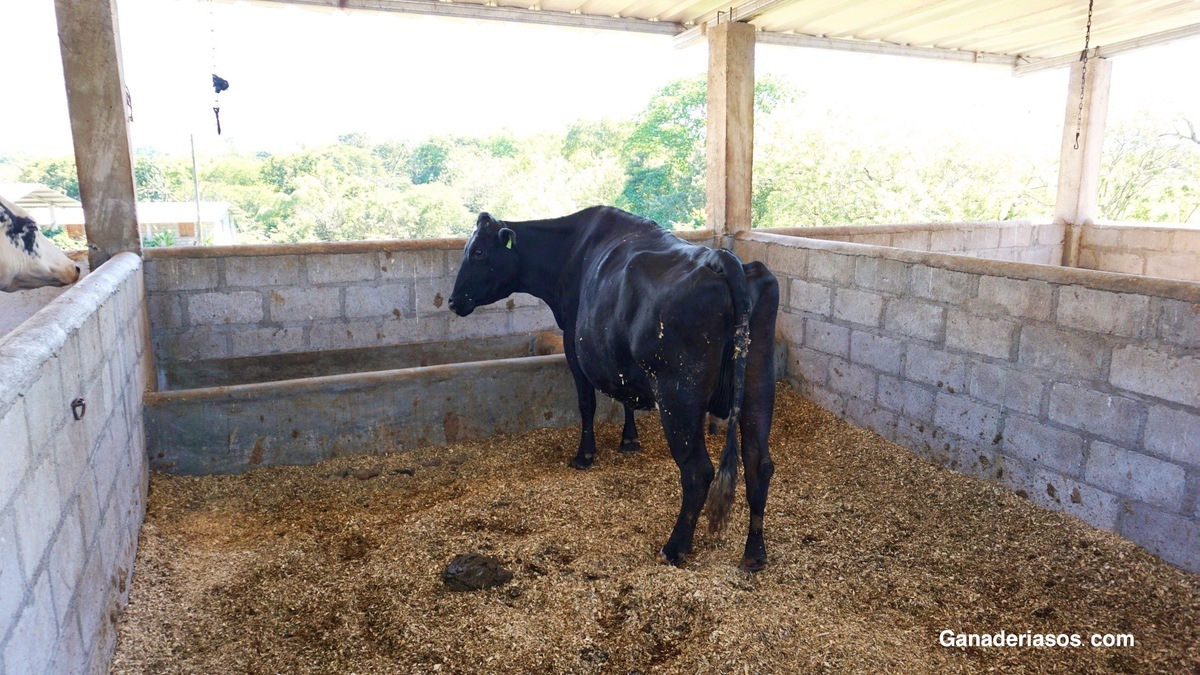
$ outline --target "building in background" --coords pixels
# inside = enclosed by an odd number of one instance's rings
[[[137,202],[137,211],[142,241],[159,245],[191,246],[196,245],[230,245],[236,243],[236,227],[232,216],[230,202],[192,202]],[[85,238],[83,209],[79,201],[41,184],[31,183],[0,183],[0,195],[27,210],[44,230],[63,230],[73,239],[82,242]]]

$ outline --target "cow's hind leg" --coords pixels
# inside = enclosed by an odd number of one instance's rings
[[[639,441],[634,416],[634,409],[626,403],[624,406],[624,413],[625,417],[619,450],[625,453],[639,452],[642,448]]]
[[[675,565],[681,564],[687,554],[692,552],[695,527],[715,473],[713,465],[705,446],[704,429],[706,410],[705,401],[663,401],[661,415],[665,434],[671,453],[681,472],[682,501],[680,512],[673,530],[667,542],[658,555],[659,562]]]
[[[742,435],[746,493],[750,514],[749,531],[740,568],[755,573],[766,565],[766,552],[763,531],[763,520],[769,485],[774,469],[768,446],[775,394],[774,333],[778,302],[778,286],[773,276],[760,263],[752,263],[746,266],[748,280],[753,286],[757,298],[751,320],[751,344],[747,365],[743,407],[739,427]]]

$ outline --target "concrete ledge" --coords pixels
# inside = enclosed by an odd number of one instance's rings
[[[774,234],[807,238],[819,238],[837,236],[846,236],[879,233],[898,233],[958,230],[966,226],[1004,229],[1025,227],[1050,224],[1050,221],[1016,220],[1007,221],[985,221],[929,223],[885,224],[842,226],[791,227],[781,228],[757,229],[752,232]]]
[[[1066,285],[1077,285],[1120,293],[1131,293],[1200,303],[1200,283],[1138,276],[1134,275],[1018,262],[991,260],[962,255],[913,251],[881,246],[824,240],[764,231],[738,233],[734,238],[742,242],[758,242],[807,249],[812,249],[845,255],[889,259],[952,271],[1025,280],[1034,280]]]
[[[444,238],[440,239],[396,240],[379,240],[348,242],[321,242],[317,243],[171,247],[144,249],[144,256],[148,260],[199,258],[222,258],[321,254],[344,254],[386,252],[405,252],[431,250],[460,250],[466,245],[466,238]],[[676,235],[687,241],[702,242],[714,238],[713,229],[675,231]]]

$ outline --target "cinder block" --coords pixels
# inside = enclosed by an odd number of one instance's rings
[[[848,288],[840,288],[836,291],[833,310],[835,318],[853,323],[874,327],[879,326],[883,305],[883,298],[873,293],[860,291]]]
[[[402,283],[377,286],[355,286],[347,287],[345,293],[345,315],[347,319],[368,318],[398,318],[411,310],[411,299],[412,291],[409,284]]]
[[[449,320],[448,327],[448,339],[455,339],[481,337],[488,337],[510,333],[508,312],[476,312],[469,316],[464,318],[451,315]]]
[[[1000,247],[1000,229],[991,225],[977,225],[966,231],[966,246],[968,250],[979,252],[990,252]]]
[[[803,277],[805,273],[806,262],[809,254],[806,249],[790,246],[773,244],[767,249],[766,265],[772,272],[778,275],[785,275],[791,277]]]
[[[1095,290],[1078,286],[1060,288],[1057,318],[1060,325],[1099,333],[1120,335],[1127,337],[1140,337],[1148,334],[1149,322],[1149,296],[1115,293]]]
[[[180,331],[170,331],[156,336],[156,355],[167,360],[195,360],[228,356],[227,333],[219,328],[209,326],[207,327],[194,327]]]
[[[1135,392],[1157,397],[1196,408],[1200,408],[1200,356],[1188,353],[1178,356],[1134,345],[1130,345],[1113,351],[1110,380],[1113,385]]]
[[[1145,258],[1139,254],[1100,251],[1095,254],[1095,263],[1087,268],[1126,274],[1144,274]]]
[[[55,466],[51,458],[46,458],[33,468],[13,503],[18,540],[20,544],[23,569],[34,570],[53,538],[61,511],[61,504],[54,471]]]
[[[882,372],[897,375],[901,372],[904,347],[902,341],[862,331],[851,331],[850,360],[855,363],[866,366]]]
[[[1099,335],[1091,333],[1069,332],[1041,325],[1028,324],[1021,327],[1018,362],[1027,366],[1045,369],[1080,379],[1097,380],[1102,379],[1105,354],[1108,347],[1106,339]]]
[[[307,275],[310,284],[328,284],[346,282],[370,281],[378,278],[380,271],[376,253],[357,253],[353,254],[311,254],[306,257]]]
[[[1196,519],[1163,512],[1141,504],[1131,505],[1131,512],[1123,518],[1120,530],[1122,536],[1145,548],[1166,561],[1193,573],[1200,573],[1200,523]]]
[[[876,375],[874,371],[853,364],[838,358],[831,358],[829,366],[829,387],[834,391],[852,397],[870,401],[875,400],[876,390]]]
[[[982,276],[979,280],[978,298],[975,302],[981,308],[987,311],[999,312],[1016,317],[1044,320],[1050,317],[1052,294],[1052,286],[1046,282],[1011,279],[1002,277]]]
[[[147,260],[144,265],[146,288],[151,292],[169,292],[189,290],[215,290],[218,286],[218,258],[165,258],[161,259]]]
[[[974,275],[935,268],[922,265],[913,265],[910,272],[912,293],[916,296],[954,305],[962,304],[973,295],[975,284],[978,277]]]
[[[897,416],[893,413],[883,409],[871,401],[858,398],[847,398],[844,414],[848,421],[860,427],[868,429],[888,439],[896,438]]]
[[[304,329],[300,326],[273,326],[262,328],[250,328],[234,331],[229,334],[230,356],[256,356],[270,354],[298,352],[305,351]]]
[[[59,358],[51,358],[42,365],[40,378],[25,392],[26,418],[31,447],[31,459],[47,456],[52,440],[64,423],[69,412],[70,401],[74,398],[68,398],[62,382],[61,366]]]
[[[904,262],[885,258],[863,256],[857,258],[855,270],[855,283],[860,287],[899,295],[904,293],[907,289],[908,267]]]
[[[841,395],[825,387],[809,382],[804,385],[804,396],[815,404],[839,417],[844,416],[845,406],[845,402]]]
[[[945,311],[942,307],[910,298],[889,298],[886,304],[884,325],[888,332],[896,332],[908,336],[935,342],[941,340],[945,319]]]
[[[151,324],[157,328],[178,328],[183,325],[182,310],[178,295],[171,293],[161,293],[159,294],[151,294],[148,298],[148,306]]]
[[[946,335],[946,347],[990,356],[995,358],[1009,360],[1014,337],[1019,325],[1010,321],[985,317],[969,312],[951,309],[947,312]]]
[[[4,449],[0,454],[0,512],[4,511],[17,489],[29,466],[32,452],[26,416],[26,398],[18,398],[16,402],[0,419],[0,437],[4,442]]]
[[[382,279],[407,280],[422,278],[443,278],[455,273],[461,261],[461,250],[449,252],[441,250],[416,250],[412,251],[388,251],[379,253],[379,264]],[[449,269],[447,264],[449,259]]]
[[[805,346],[833,355],[845,358],[849,358],[849,338],[850,330],[844,327],[813,319],[807,319],[805,329]]]
[[[78,585],[86,556],[83,539],[81,533],[77,507],[73,501],[64,511],[60,532],[47,559],[46,569],[51,583],[51,589],[54,600],[56,625],[63,626],[66,621],[68,607]]]
[[[830,288],[798,279],[793,279],[790,283],[789,302],[792,307],[798,310],[824,316],[830,315],[832,294]]]
[[[1093,225],[1082,229],[1081,245],[1088,248],[1095,247],[1118,249],[1122,247],[1121,240],[1121,230],[1116,228],[1108,227],[1101,225]]]
[[[1196,281],[1200,279],[1200,255],[1193,253],[1184,252],[1182,253],[1159,253],[1147,254],[1145,273],[1149,276]]]
[[[831,282],[844,286],[849,285],[853,282],[855,261],[854,257],[830,253],[824,251],[810,250],[808,257],[807,273],[809,278]]]
[[[954,434],[973,444],[981,446],[994,445],[999,442],[1000,411],[979,403],[967,397],[964,393],[952,394],[942,391],[936,395],[935,404],[934,423],[938,428]]]
[[[379,321],[346,321],[313,323],[309,332],[309,349],[316,350],[342,349],[371,346],[382,343],[385,336],[380,330]]]
[[[1002,431],[1003,441],[1002,448],[1004,453],[1037,465],[1046,467],[1071,477],[1079,476],[1083,457],[1084,440],[1077,434],[1052,427],[1041,421],[1018,415],[1011,415],[1006,418]]]
[[[966,233],[955,228],[933,231],[930,234],[930,250],[934,252],[958,252],[968,249]]]
[[[892,235],[892,247],[918,251],[930,251],[930,233],[927,231],[912,231],[910,232],[898,232]]]
[[[1040,245],[1045,245],[1059,248],[1060,252],[1065,240],[1065,226],[1060,222],[1058,223],[1050,223],[1038,225],[1036,229],[1036,242]]]
[[[450,313],[447,304],[453,290],[453,280],[439,279],[429,279],[427,280],[419,280],[414,284],[415,298],[414,310],[418,316],[440,313]]]
[[[934,413],[934,392],[916,384],[885,375],[880,375],[878,379],[878,387],[877,400],[881,406],[907,417],[922,422],[932,422]]]
[[[1182,510],[1185,491],[1185,472],[1183,467],[1149,456],[1117,447],[1106,443],[1096,441],[1091,443],[1084,474],[1085,480],[1117,494],[1139,500],[1176,514]]]
[[[1144,440],[1144,448],[1149,452],[1173,461],[1200,468],[1200,411],[1192,410],[1175,410],[1159,404],[1150,404]]]
[[[53,652],[53,648],[58,636],[48,575],[43,572],[32,585],[32,595],[16,622],[8,642],[4,647],[3,663],[15,665],[20,673],[41,673],[45,671]]]
[[[510,312],[508,330],[512,333],[517,334],[530,333],[557,329],[554,317],[548,309],[536,308],[519,308]],[[453,315],[452,319],[460,319]]]
[[[917,344],[909,344],[906,350],[905,378],[910,381],[933,386],[953,394],[965,391],[967,378],[967,362],[964,358]]]
[[[19,565],[19,551],[14,520],[11,514],[0,515],[0,636],[1,638],[16,617],[17,612],[22,604],[26,588],[25,577]],[[0,508],[0,513],[5,512]]]
[[[293,254],[283,256],[229,256],[225,258],[225,284],[227,288],[248,288],[255,289],[270,286],[285,286],[301,285],[301,257]]]
[[[1179,300],[1159,300],[1156,312],[1158,319],[1158,336],[1167,342],[1185,347],[1200,348],[1200,303],[1188,303]]]
[[[1031,244],[1033,236],[1033,226],[1020,224],[999,227],[999,247],[1005,248],[1014,247],[1026,247]]]
[[[1005,409],[1026,413],[1035,416],[1039,414],[1041,403],[1045,389],[1044,381],[1036,375],[990,363],[974,362],[970,367],[969,393],[973,397],[986,402],[998,405]]]
[[[822,385],[826,384],[830,357],[814,350],[801,347],[797,344],[793,343],[788,345],[788,355],[789,361],[787,373],[789,377],[802,379],[804,382]]]
[[[1121,246],[1129,250],[1136,250],[1165,251],[1170,249],[1170,231],[1160,229],[1140,228],[1131,228],[1121,231]]]
[[[1144,407],[1139,401],[1058,382],[1051,387],[1049,418],[1057,422],[1129,447],[1135,446],[1139,438],[1140,422]]]
[[[1112,531],[1116,530],[1120,515],[1124,508],[1124,500],[1097,487],[1076,480],[1047,469],[1012,458],[1001,458],[1001,483],[1038,505],[1073,515],[1098,528]]]
[[[281,287],[265,291],[267,299],[270,322],[306,322],[321,319],[334,319],[342,317],[342,289],[337,287],[302,286],[298,287]]]
[[[262,298],[259,293],[252,291],[239,291],[227,293],[203,293],[186,297],[187,319],[190,326],[255,323],[264,320]]]

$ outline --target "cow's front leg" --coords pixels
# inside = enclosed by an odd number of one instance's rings
[[[624,423],[619,450],[624,453],[632,453],[640,451],[642,448],[639,441],[634,416],[634,409],[626,403],[624,409],[625,418]]]
[[[705,411],[702,403],[689,406],[662,405],[662,420],[667,442],[680,471],[682,492],[681,507],[675,526],[667,542],[658,554],[659,562],[675,565],[681,564],[693,548],[693,537],[698,518],[707,496],[715,471],[705,445],[704,434]]]
[[[572,360],[569,361],[576,388],[581,421],[581,435],[577,453],[570,465],[581,470],[590,468],[594,463],[596,455],[596,450],[594,434],[594,417],[596,406],[596,393],[591,384]]]

